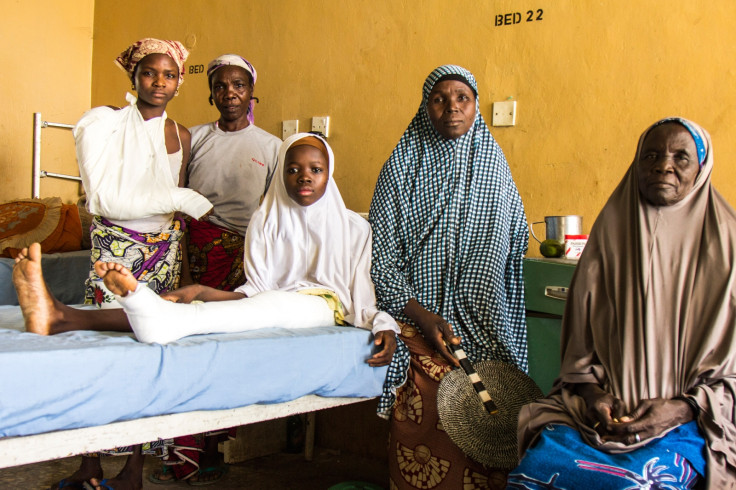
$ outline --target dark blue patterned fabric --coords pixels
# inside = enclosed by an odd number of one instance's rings
[[[434,69],[425,82],[419,110],[380,173],[371,205],[370,216],[374,234],[372,272],[379,309],[391,313],[397,320],[412,323],[402,312],[409,299],[414,298],[425,308],[440,315],[453,325],[455,334],[462,337],[462,347],[472,362],[495,359],[510,362],[527,372],[527,351],[522,264],[528,241],[528,232],[523,206],[503,153],[492,136],[479,111],[476,98],[476,121],[466,134],[454,140],[447,140],[434,129],[426,110],[428,96],[437,80],[446,74],[460,74],[477,91],[477,84],[472,74],[463,68],[451,64]],[[379,404],[379,413],[386,414],[395,401],[395,389],[405,381],[409,360],[409,350],[400,343],[388,372],[384,394]]]
[[[520,465],[510,473],[507,484],[509,489],[570,489],[656,489],[669,490],[694,488],[706,472],[704,437],[698,431],[697,423],[693,421],[673,429],[663,437],[655,439],[643,446],[630,452],[609,454],[592,447],[584,442],[576,429],[562,425],[549,425],[540,433],[540,437],[532,448],[528,449]]]

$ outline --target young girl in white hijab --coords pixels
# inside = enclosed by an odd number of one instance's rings
[[[253,216],[246,237],[245,268],[247,283],[231,293],[196,284],[161,296],[136,282],[127,269],[116,263],[96,263],[97,271],[124,308],[136,337],[143,342],[165,344],[186,336],[197,334],[237,332],[268,327],[303,328],[347,324],[372,329],[376,344],[383,344],[383,349],[368,362],[372,365],[388,364],[393,353],[398,326],[391,316],[377,310],[373,285],[370,278],[371,230],[368,222],[347,208],[333,179],[334,157],[331,148],[322,138],[301,132],[290,137],[281,145],[275,181],[268,191],[263,203]]]

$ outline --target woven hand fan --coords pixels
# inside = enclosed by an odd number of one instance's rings
[[[490,467],[511,469],[517,466],[518,460],[517,429],[518,415],[522,406],[544,396],[540,389],[531,378],[512,364],[500,361],[481,361],[472,366],[460,347],[449,345],[464,369],[456,369],[445,375],[440,384],[437,397],[438,411],[444,429],[452,440],[466,455],[474,460]]]

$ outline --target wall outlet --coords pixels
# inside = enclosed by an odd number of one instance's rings
[[[282,122],[282,140],[284,140],[290,136],[298,132],[298,120],[286,120]]]
[[[324,137],[329,137],[329,128],[330,116],[324,116],[322,117],[312,117],[312,126],[311,131],[323,133]]]
[[[503,101],[501,102],[494,102],[493,107],[492,126],[514,126],[516,121],[516,101]]]

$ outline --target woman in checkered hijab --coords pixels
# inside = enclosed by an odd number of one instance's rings
[[[419,110],[380,173],[369,214],[374,233],[372,274],[379,308],[392,314],[401,323],[402,335],[387,378],[378,413],[391,418],[390,475],[395,488],[462,488],[463,481],[495,488],[505,487],[505,470],[489,469],[468,459],[440,427],[436,404],[437,389],[442,376],[458,364],[443,342],[460,343],[472,362],[501,359],[528,371],[522,261],[529,241],[524,208],[503,153],[491,134],[479,111],[477,84],[472,74],[461,66],[447,65],[435,69],[425,81]]]

